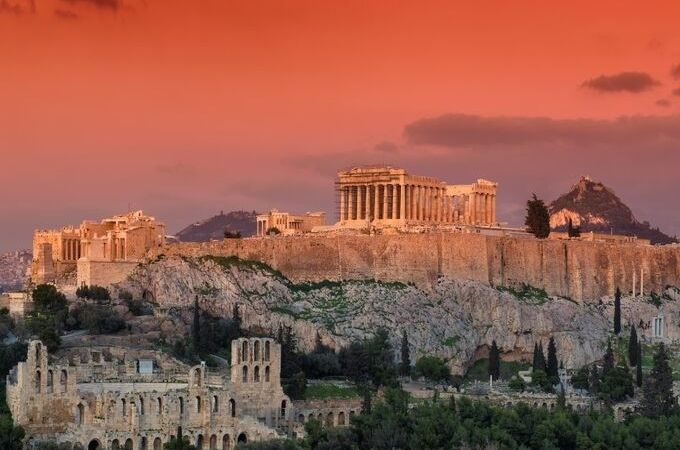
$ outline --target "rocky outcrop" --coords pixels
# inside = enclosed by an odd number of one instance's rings
[[[362,280],[356,281],[326,281],[315,283],[295,283],[264,264],[231,257],[164,257],[139,267],[121,287],[153,301],[161,308],[190,307],[197,295],[202,309],[219,316],[230,316],[234,304],[238,302],[245,324],[274,332],[281,326],[292,326],[302,349],[312,350],[318,330],[325,343],[336,348],[371,334],[381,326],[387,329],[396,348],[404,330],[408,333],[413,360],[424,354],[435,354],[447,359],[454,372],[460,372],[488,349],[494,339],[508,359],[529,358],[537,341],[545,342],[552,336],[556,340],[559,356],[567,367],[578,367],[601,357],[611,328],[612,298],[605,298],[596,303],[580,304],[566,298],[549,297],[544,291],[526,286],[521,290],[494,288],[482,282],[439,277],[427,291],[413,285]],[[661,309],[643,300],[624,299],[624,322],[647,323],[661,311],[668,319],[667,336],[678,338],[680,331],[670,318],[677,317],[680,310],[678,291],[672,288],[661,299]]]
[[[626,292],[632,291],[634,272],[639,286],[641,269],[644,274],[645,291],[660,293],[667,286],[680,285],[680,245],[654,246],[623,242],[601,242],[554,240],[483,235],[474,233],[433,232],[424,234],[362,235],[309,235],[266,238],[228,239],[199,244],[187,243],[172,245],[155,251],[165,255],[196,256],[211,255],[232,256],[262,262],[280,271],[288,278],[297,282],[332,280],[378,280],[388,282],[414,283],[424,289],[433,289],[440,277],[481,282],[494,286],[514,287],[526,284],[545,290],[549,295],[567,297],[579,302],[597,302],[600,297],[613,295],[617,287]]]
[[[558,231],[567,231],[569,221],[576,227],[585,232],[601,232],[628,235],[650,240],[654,244],[667,244],[677,242],[675,238],[668,236],[656,228],[652,228],[648,222],[641,222],[636,219],[631,210],[613,191],[600,182],[594,181],[587,177],[582,177],[572,189],[549,204],[551,229]]]

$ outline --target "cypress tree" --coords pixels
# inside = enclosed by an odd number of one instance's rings
[[[535,371],[538,370],[538,343],[535,343],[533,353],[532,365],[532,369]]]
[[[643,383],[642,368],[642,354],[641,345],[638,344],[637,349],[636,359],[637,363],[636,368],[636,383],[638,387],[642,387]]]
[[[548,210],[543,200],[537,198],[536,194],[534,192],[531,199],[527,201],[527,212],[525,220],[525,224],[527,227],[527,231],[533,234],[539,239],[543,239],[548,237],[550,233],[550,218]]]
[[[654,356],[654,364],[652,370],[646,379],[643,388],[643,396],[641,404],[643,412],[647,417],[658,417],[670,413],[676,403],[673,393],[673,387],[672,370],[669,364],[667,351],[665,345],[660,343]]]
[[[409,376],[411,371],[410,353],[408,337],[405,329],[403,332],[401,344],[401,357],[400,372],[402,376]]]
[[[636,329],[634,324],[631,326],[631,330],[628,345],[628,355],[629,361],[631,366],[638,366],[638,348],[639,344],[638,342]]]
[[[589,381],[588,379],[589,389],[590,394],[598,394],[599,390],[600,383],[598,370],[596,365],[593,365],[589,375]]]
[[[621,330],[621,290],[617,287],[615,295],[614,304],[614,332],[617,336]]]
[[[489,368],[488,366],[489,376],[494,380],[498,380],[500,377],[500,352],[498,348],[495,340],[493,340],[489,355]]]
[[[549,377],[558,378],[558,361],[556,353],[556,347],[555,342],[552,336],[549,341],[548,350],[548,357],[546,369],[546,372]]]
[[[235,303],[233,307],[232,314],[232,319],[237,330],[240,331],[242,327],[242,319],[241,317],[238,303]]]
[[[540,342],[538,346],[538,355],[537,370],[546,371],[546,363],[545,354],[542,346],[542,342]]]

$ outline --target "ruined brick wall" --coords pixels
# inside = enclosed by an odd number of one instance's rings
[[[431,233],[427,234],[402,234],[371,236],[361,235],[344,235],[328,236],[316,235],[237,239],[231,239],[206,243],[188,243],[172,244],[149,255],[153,258],[160,253],[198,256],[210,254],[227,256],[234,255],[244,259],[261,261],[280,271],[294,281],[310,281],[356,279],[374,279],[385,281],[413,282],[424,288],[432,285],[440,275],[507,286],[525,283],[544,290],[549,294],[583,301],[613,294],[617,286],[625,292],[632,291],[633,270],[640,285],[640,268],[644,271],[644,284],[646,292],[663,290],[666,286],[680,286],[680,246],[651,246],[627,243],[543,240],[458,233]]]
[[[80,259],[77,264],[77,286],[88,285],[94,285],[105,286],[122,281],[130,274],[139,263],[132,261],[95,261]]]

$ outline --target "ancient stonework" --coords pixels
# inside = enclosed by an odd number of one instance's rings
[[[295,406],[283,392],[280,382],[280,345],[268,338],[242,338],[232,342],[230,373],[209,370],[202,364],[190,368],[153,351],[133,360],[110,349],[87,349],[75,356],[58,359],[52,358],[40,341],[30,341],[27,360],[18,364],[7,377],[7,401],[15,422],[26,430],[26,444],[46,440],[69,443],[81,448],[134,449],[159,449],[175,435],[187,436],[200,449],[230,449],[240,442],[277,438],[297,429]],[[351,405],[343,404],[331,409],[319,409],[327,418],[329,413],[347,415]],[[310,408],[304,407],[301,412],[308,415]]]
[[[550,295],[568,298],[578,302],[597,302],[601,297],[613,295],[618,286],[624,293],[632,292],[635,277],[638,289],[642,280],[645,291],[660,293],[668,286],[680,286],[680,245],[653,246],[627,242],[568,241],[483,235],[472,233],[433,232],[421,234],[363,235],[342,235],[326,236],[312,235],[269,238],[231,239],[206,243],[184,243],[169,245],[151,252],[150,257],[154,258],[161,254],[168,255],[200,256],[204,255],[237,256],[242,259],[262,262],[281,272],[293,281],[354,280],[377,280],[391,282],[414,283],[424,289],[432,288],[440,277],[481,282],[493,286],[516,286],[527,285],[544,290]]]

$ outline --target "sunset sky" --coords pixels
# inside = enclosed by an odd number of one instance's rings
[[[521,225],[525,200],[534,192],[549,201],[570,188],[584,174],[610,185],[640,220],[648,220],[670,234],[680,233],[680,1],[407,1],[49,0],[0,0],[0,251],[30,247],[31,231],[116,214],[129,208],[142,209],[167,223],[170,233],[223,210],[276,208],[298,212],[323,209],[334,216],[333,183],[336,170],[362,164],[385,163],[460,184],[482,177],[499,181],[499,219]]]

